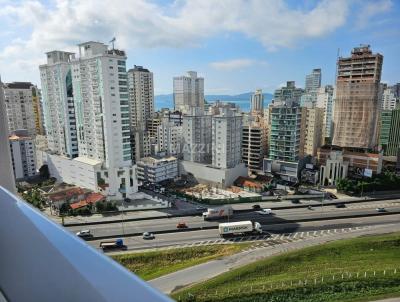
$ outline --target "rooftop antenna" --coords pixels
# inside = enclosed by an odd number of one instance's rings
[[[112,42],[112,50],[114,50],[114,43],[116,40],[116,39],[114,36],[110,42],[111,44]]]

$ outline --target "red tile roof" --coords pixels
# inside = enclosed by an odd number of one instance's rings
[[[76,209],[84,207],[88,205],[89,203],[85,200],[84,200],[71,204],[70,203],[70,207],[73,209]]]
[[[86,206],[90,204],[95,204],[93,203],[99,202],[105,200],[105,196],[99,193],[90,193],[86,198],[86,199],[80,201],[69,205],[73,209],[81,208]]]
[[[246,179],[243,183],[243,187],[249,187],[258,188],[262,188],[263,186],[261,184],[247,180]]]
[[[103,201],[105,198],[106,197],[99,193],[97,193],[93,192],[95,193],[91,193],[86,197],[86,201],[90,203],[95,203],[101,201]]]
[[[76,188],[72,188],[64,191],[51,194],[51,192],[48,196],[50,200],[51,199],[53,201],[64,200],[62,199],[70,198],[74,196],[78,196],[86,193],[87,191],[86,192],[83,188],[77,187]]]

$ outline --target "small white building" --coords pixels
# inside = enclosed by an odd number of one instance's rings
[[[34,140],[29,134],[27,130],[17,130],[12,132],[11,136],[9,138],[11,154],[13,168],[15,179],[23,179],[35,176],[37,174],[36,167],[36,162],[35,145]]]
[[[240,163],[234,167],[230,168],[218,168],[213,166],[194,162],[186,161],[180,161],[180,168],[179,168],[181,175],[192,175],[199,183],[208,184],[225,188],[232,186],[237,178],[241,176],[246,177],[248,176],[248,169],[244,163]]]
[[[347,177],[349,162],[343,160],[343,156],[342,151],[331,151],[326,161],[326,165],[321,165],[320,170],[320,179],[319,181],[320,185],[327,186],[332,185],[336,185],[337,180],[342,179]]]
[[[147,181],[153,183],[157,183],[169,179],[174,179],[178,177],[178,162],[177,158],[170,156],[172,157],[146,157],[141,159],[137,164],[137,175],[139,180],[143,181]]]

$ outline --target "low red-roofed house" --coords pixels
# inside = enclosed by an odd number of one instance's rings
[[[76,209],[84,207],[90,204],[95,204],[98,202],[104,202],[105,200],[105,196],[101,195],[103,194],[93,192],[93,193],[88,194],[84,200],[70,204],[70,206],[72,209]]]

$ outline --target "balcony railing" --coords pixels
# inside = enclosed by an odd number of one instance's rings
[[[0,259],[0,300],[11,301],[55,301],[59,302],[76,301],[172,301],[117,263],[88,245],[83,241],[43,215],[37,210],[4,189],[0,186],[0,240],[1,244]]]

